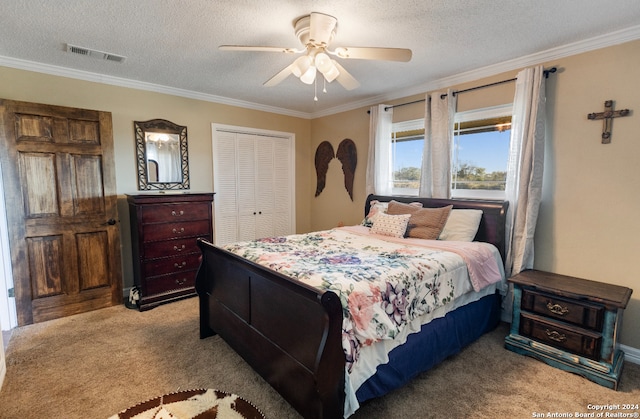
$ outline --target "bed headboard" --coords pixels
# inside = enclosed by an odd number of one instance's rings
[[[505,201],[482,200],[425,198],[410,196],[392,196],[368,195],[365,206],[365,216],[369,213],[371,200],[376,200],[382,202],[388,202],[392,200],[403,203],[420,202],[426,208],[433,208],[442,207],[450,205],[457,209],[479,209],[483,211],[482,217],[477,234],[474,240],[486,242],[490,243],[496,246],[502,256],[503,262],[506,256],[505,235],[506,216],[509,202]]]

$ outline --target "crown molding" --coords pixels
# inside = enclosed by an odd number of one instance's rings
[[[356,101],[321,111],[310,113],[275,107],[224,97],[134,80],[56,66],[8,57],[0,56],[0,66],[8,67],[87,81],[160,93],[277,114],[305,119],[314,119],[381,103],[456,85],[531,66],[590,51],[640,39],[640,25],[628,28],[514,59],[435,80],[409,88]]]
[[[194,91],[134,80],[79,70],[8,57],[4,56],[0,56],[0,66],[13,68],[75,79],[153,92],[210,102],[215,103],[295,117],[309,119],[311,114],[302,112],[244,101],[221,96],[206,94]]]
[[[435,80],[406,89],[369,98],[356,102],[352,102],[347,104],[311,114],[312,119],[374,105],[419,94],[425,94],[431,91],[481,79],[503,73],[579,54],[640,39],[640,25],[632,27],[576,42],[529,55]]]

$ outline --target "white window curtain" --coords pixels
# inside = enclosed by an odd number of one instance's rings
[[[426,95],[425,106],[425,132],[422,165],[421,181],[418,196],[432,198],[450,198],[451,194],[451,145],[453,141],[453,123],[456,106],[456,98],[452,91],[448,90],[447,92],[435,92]],[[441,98],[445,93],[447,97]]]
[[[545,78],[543,66],[537,66],[521,70],[517,76],[513,109],[509,163],[505,194],[509,204],[506,225],[506,237],[507,251],[505,271],[508,277],[524,270],[533,268],[534,254],[534,235],[542,192],[546,115]]]
[[[369,150],[366,174],[366,194],[391,195],[393,183],[391,161],[392,124],[393,114],[393,109],[388,105],[381,104],[370,108]]]

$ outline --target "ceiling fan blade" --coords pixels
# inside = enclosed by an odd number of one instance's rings
[[[334,54],[341,58],[350,59],[357,59],[380,60],[406,62],[410,61],[412,57],[412,52],[410,49],[394,48],[361,47],[337,47],[333,53]]]
[[[269,87],[275,86],[283,81],[291,74],[292,74],[292,69],[294,65],[294,63],[292,63],[292,64],[286,67],[278,73],[264,83],[263,84],[264,86]]]
[[[337,20],[335,17],[321,13],[313,12],[310,15],[309,41],[316,45],[328,45],[332,39],[335,30],[337,25]]]
[[[280,47],[258,46],[250,46],[228,45],[222,45],[218,47],[220,50],[229,51],[247,51],[270,52],[279,52],[292,54],[299,53],[306,50],[298,50],[291,48]]]
[[[349,73],[348,73],[344,67],[334,60],[334,63],[339,71],[339,74],[335,80],[340,84],[347,90],[352,90],[360,86],[360,83]]]

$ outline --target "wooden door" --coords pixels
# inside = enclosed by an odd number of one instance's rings
[[[123,303],[120,246],[115,180],[111,113],[6,100],[0,99],[0,162],[3,175],[18,324],[25,325]]]

